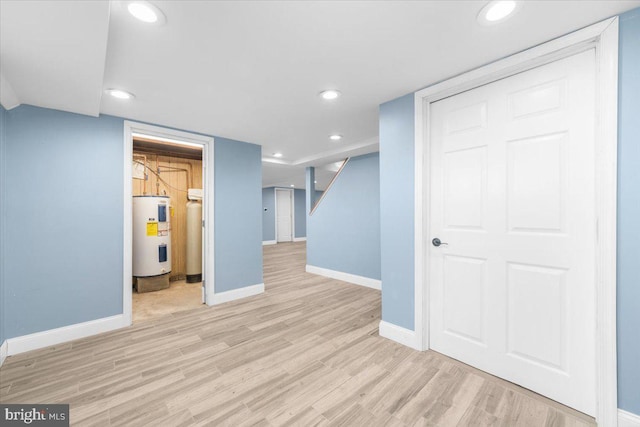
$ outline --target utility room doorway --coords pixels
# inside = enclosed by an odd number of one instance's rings
[[[203,208],[204,204],[203,149],[201,145],[136,133],[133,137],[132,178],[132,319],[134,323],[181,311],[198,308],[205,302],[202,281],[203,269]]]

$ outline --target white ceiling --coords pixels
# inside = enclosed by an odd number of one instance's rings
[[[0,67],[2,82],[0,100],[5,108],[13,108],[21,103],[97,116],[100,111],[100,106],[107,49],[107,38],[109,26],[109,2],[49,1],[1,1],[0,3]]]
[[[263,146],[263,178],[263,185],[303,186],[305,166],[326,164],[348,156],[377,151],[378,105],[389,100],[617,14],[640,6],[640,1],[525,1],[515,16],[500,25],[480,26],[475,19],[484,1],[154,1],[168,18],[164,25],[142,24],[127,13],[125,1],[0,1],[0,101],[7,109],[23,103],[91,115],[102,113],[255,143]],[[103,94],[106,88],[121,88],[136,94],[133,101],[119,101]],[[317,96],[320,90],[337,88],[344,94],[337,101],[324,101]],[[330,133],[344,134],[344,139],[338,143],[327,140]],[[271,158],[274,152],[283,152],[282,159]]]

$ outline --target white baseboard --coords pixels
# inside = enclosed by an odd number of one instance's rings
[[[125,327],[130,325],[123,314],[118,315],[53,329],[22,336],[13,338],[7,339],[8,349],[8,355],[10,356],[33,350],[98,334]]]
[[[378,290],[381,290],[381,281],[379,280],[357,275],[323,268],[311,265],[306,265],[306,272],[323,276],[371,288]]]
[[[298,242],[305,241],[308,239],[305,237],[294,237],[293,240],[293,242]]]
[[[623,410],[618,408],[618,427],[640,427],[640,416]]]
[[[380,336],[391,340],[419,351],[421,351],[418,344],[418,340],[415,331],[410,330],[384,321],[381,321],[379,325],[379,334]]]
[[[275,240],[269,240],[267,241],[262,241],[262,245],[264,246],[265,245],[273,245],[277,243],[277,241]]]
[[[260,294],[264,292],[264,282],[259,284],[245,287],[228,291],[213,294],[211,304],[209,305],[214,305],[221,304],[227,302]]]
[[[8,344],[6,340],[2,342],[2,343],[0,346],[0,365],[1,367],[8,355]]]

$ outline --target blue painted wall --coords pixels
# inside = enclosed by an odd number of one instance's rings
[[[275,194],[274,187],[262,188],[262,204],[263,208],[262,215],[262,241],[272,241],[276,240],[275,231]]]
[[[352,158],[332,186],[313,215],[307,217],[307,264],[319,267],[380,280],[380,200],[379,157],[378,152],[366,155]]]
[[[1,340],[114,315],[122,313],[123,180],[123,119],[108,116],[92,117],[24,105],[9,111],[0,110],[2,167],[0,223],[5,227],[2,231],[1,278]],[[215,137],[215,240],[216,292],[262,283],[261,221],[261,146]]]
[[[4,194],[5,200],[5,249],[3,265],[5,287],[4,324],[6,338],[14,337],[105,317],[122,313],[123,237],[123,119],[106,116],[97,118],[29,106],[21,106],[6,113],[6,162]]]
[[[6,110],[0,104],[0,345],[4,343],[5,339],[5,316],[4,275],[5,270],[4,265],[5,216],[4,211],[5,204],[4,200],[5,196],[5,170],[6,166],[5,161],[5,152]]]
[[[294,227],[294,237],[299,238],[306,237],[306,219],[307,215],[306,208],[306,191],[301,189],[294,189],[294,218],[295,222]]]
[[[620,408],[635,414],[640,414],[640,343],[638,331],[640,324],[640,123],[640,78],[640,9],[635,9],[620,16],[619,101],[618,206],[618,287],[618,399]],[[382,318],[386,321],[413,330],[413,228],[400,226],[413,222],[413,140],[414,124],[413,93],[384,104],[380,108],[380,118],[382,261]],[[405,195],[396,199],[393,192],[404,191]]]
[[[640,120],[640,23],[640,9],[636,9],[620,16],[619,53],[619,114],[618,193],[618,286],[617,290],[618,304],[618,374],[619,408],[640,415],[640,229]]]
[[[214,146],[215,152],[215,292],[222,292],[262,283],[262,201],[261,185],[262,179],[261,146],[222,138],[215,138]]]
[[[380,106],[380,191],[381,213],[381,257],[382,279],[382,316],[383,320],[410,330],[414,330],[414,144],[414,95],[410,94]]]

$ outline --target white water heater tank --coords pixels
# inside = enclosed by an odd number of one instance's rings
[[[169,196],[133,196],[133,219],[132,223],[133,233],[133,277],[149,277],[167,274],[171,272],[170,202]]]

